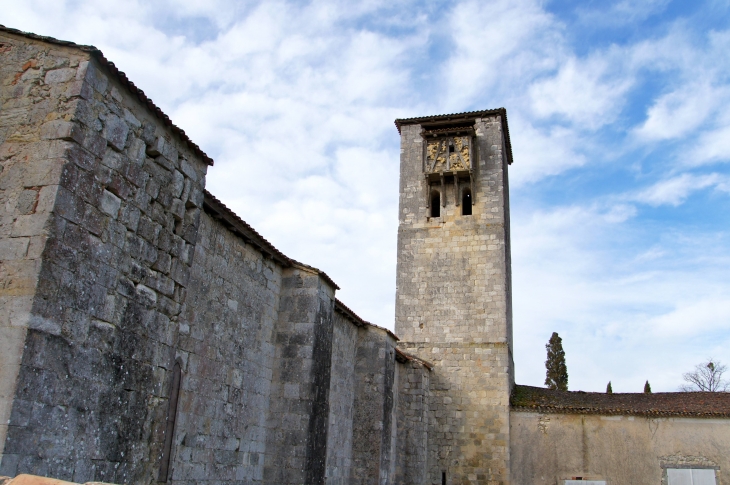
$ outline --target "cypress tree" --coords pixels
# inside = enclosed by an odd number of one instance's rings
[[[565,353],[562,346],[562,341],[557,332],[554,331],[547,345],[546,343],[547,355],[547,359],[545,363],[546,367],[546,377],[545,384],[550,389],[568,391],[568,374],[565,359]]]
[[[642,392],[649,394],[647,393],[652,393],[651,387],[648,381],[649,380],[647,380],[644,387],[644,391]]]
[[[611,381],[609,381],[607,385],[606,392],[607,394],[611,394],[613,393]]]

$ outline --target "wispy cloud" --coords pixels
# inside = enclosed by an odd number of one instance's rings
[[[651,186],[639,192],[630,198],[636,201],[645,203],[654,206],[668,204],[676,207],[684,202],[693,192],[710,187],[725,186],[728,181],[727,177],[723,177],[716,173],[704,175],[696,175],[685,173],[675,177],[659,181]]]
[[[541,0],[428,2],[260,1],[129,0],[123,7],[99,0],[33,0],[13,3],[0,14],[5,25],[99,47],[217,161],[208,176],[208,187],[288,255],[324,269],[343,289],[339,296],[365,318],[393,327],[399,148],[393,118],[506,106],[516,163],[510,168],[517,380],[540,385],[545,343],[551,332],[558,329],[565,340],[573,389],[600,390],[610,378],[616,390],[638,390],[648,377],[656,390],[674,390],[681,373],[709,354],[729,362],[726,295],[730,282],[720,269],[728,266],[727,228],[699,226],[694,222],[730,208],[730,151],[729,32],[718,5],[703,2],[695,11],[712,9],[712,16],[676,14],[666,0],[612,2],[603,11],[584,6],[560,12]],[[713,191],[713,204],[692,195]]]

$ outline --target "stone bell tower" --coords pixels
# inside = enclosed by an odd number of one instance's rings
[[[400,348],[435,364],[430,380],[428,444],[429,484],[509,484],[509,399],[513,382],[510,239],[509,222],[508,167],[512,160],[505,109],[483,111],[395,120],[401,139],[399,224],[395,331],[401,339]]]

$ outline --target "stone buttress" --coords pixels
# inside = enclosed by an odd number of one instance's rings
[[[459,484],[509,484],[509,396],[513,384],[509,220],[507,168],[511,160],[505,110],[501,109],[453,115],[396,120],[401,136],[401,159],[396,312],[395,330],[400,339],[399,348],[434,364],[430,379],[430,417],[428,433],[428,483]]]

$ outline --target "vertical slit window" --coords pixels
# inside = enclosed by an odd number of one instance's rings
[[[470,189],[464,189],[462,196],[462,215],[472,215],[472,197]]]
[[[158,482],[167,482],[169,477],[170,466],[177,411],[181,382],[181,367],[179,361],[174,364],[169,400],[168,401],[167,420],[165,432],[165,439],[158,478]]]
[[[434,189],[431,193],[431,202],[430,206],[431,212],[431,217],[440,217],[441,201],[440,193]]]

